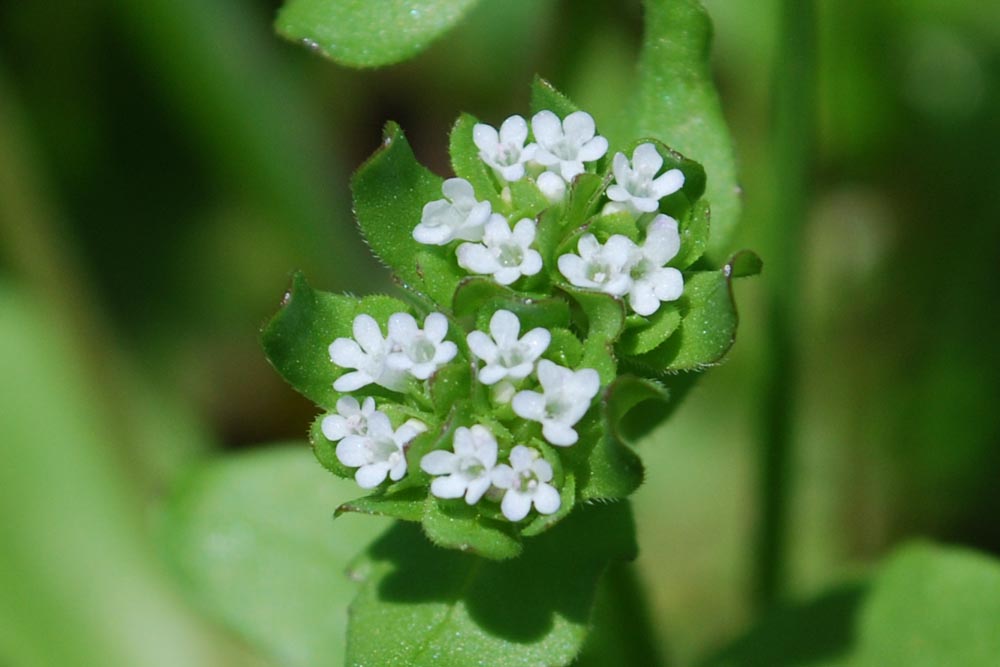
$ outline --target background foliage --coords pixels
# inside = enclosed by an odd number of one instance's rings
[[[448,173],[446,133],[460,110],[492,123],[528,108],[531,76],[541,73],[593,114],[611,139],[630,134],[609,121],[634,84],[643,17],[639,3],[522,0],[479,3],[417,58],[382,70],[342,69],[272,34],[276,4],[259,0],[110,0],[94,3],[0,1],[0,485],[0,662],[14,664],[307,665],[344,651],[330,600],[349,601],[358,586],[320,575],[345,569],[358,547],[380,531],[372,518],[350,516],[328,523],[333,506],[356,495],[318,467],[302,443],[314,411],[263,362],[256,330],[275,309],[293,267],[325,290],[373,294],[389,287],[352,226],[348,175],[374,149],[389,118],[403,125],[419,159],[440,174]],[[655,629],[642,657],[610,655],[598,636],[586,657],[595,664],[638,663],[916,665],[915,644],[927,662],[978,665],[998,653],[994,643],[956,640],[955,636],[1000,637],[997,580],[1000,430],[995,278],[1000,252],[1000,9],[970,0],[819,4],[814,17],[789,16],[778,1],[707,0],[715,27],[713,63],[725,117],[735,134],[745,213],[738,244],[759,250],[767,266],[761,278],[738,285],[742,331],[728,362],[705,378],[675,417],[642,445],[648,478],[634,500],[640,555],[636,569],[612,573],[618,583],[641,580]],[[768,438],[776,433],[789,444],[775,466]],[[962,547],[896,546],[916,536]],[[297,618],[308,618],[330,635],[306,636]],[[295,525],[315,525],[314,539],[301,543]],[[615,588],[601,593],[602,609],[615,609]],[[776,320],[794,337],[770,336]],[[781,142],[801,130],[812,142]],[[917,610],[939,610],[932,626]],[[803,94],[784,99],[797,81]]]

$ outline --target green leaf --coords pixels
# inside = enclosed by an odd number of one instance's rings
[[[614,437],[624,443],[633,443],[637,441],[650,430],[650,426],[658,423],[658,415],[670,398],[669,393],[662,384],[649,379],[626,375],[620,375],[606,390],[603,402],[604,406],[606,430]]]
[[[530,107],[533,115],[544,110],[550,110],[562,119],[580,109],[569,98],[559,91],[548,81],[540,77],[536,76],[532,84]]]
[[[301,274],[295,274],[290,291],[284,297],[282,307],[262,331],[262,342],[268,359],[281,376],[299,392],[327,410],[333,410],[340,394],[333,389],[335,379],[350,369],[341,369],[331,362],[328,347],[338,337],[352,337],[352,324],[356,315],[367,313],[376,319],[383,327],[392,313],[410,310],[402,301],[386,296],[371,296],[359,298],[313,290]],[[384,396],[393,394],[372,384],[370,394]]]
[[[702,162],[708,175],[707,196],[713,206],[713,227],[708,249],[709,261],[721,263],[729,250],[741,210],[741,205],[733,146],[723,115],[709,64],[711,25],[708,15],[697,0],[645,0],[645,37],[639,64],[639,84],[634,112],[633,136],[653,136],[676,150]]]
[[[304,447],[273,447],[227,458],[201,467],[181,487],[168,506],[165,523],[170,558],[203,607],[260,649],[279,664],[300,667],[341,664],[345,650],[346,608],[357,587],[343,573],[359,548],[385,529],[389,522],[369,517],[331,521],[330,510],[357,489],[353,482],[334,479],[314,462]]]
[[[299,41],[342,64],[354,67],[374,67],[396,63],[416,55],[461,19],[477,0],[382,0],[376,3],[365,0],[288,0],[279,13],[276,26],[279,33],[290,40]]]
[[[680,250],[677,256],[669,262],[669,266],[675,267],[683,270],[688,268],[701,258],[707,247],[710,236],[710,223],[711,215],[709,203],[705,200],[699,200],[679,221],[679,234],[681,242]]]
[[[356,513],[395,518],[406,521],[419,522],[423,515],[423,508],[428,494],[426,488],[412,487],[396,492],[379,493],[361,497],[344,503],[337,507],[334,515],[338,517],[346,513]]]
[[[449,151],[453,170],[457,177],[463,178],[471,183],[479,200],[490,200],[495,210],[499,207],[500,201],[498,189],[488,167],[479,156],[479,150],[474,141],[473,133],[475,125],[479,122],[476,118],[464,112],[457,120],[452,129],[449,141]]]
[[[463,667],[480,662],[507,667],[562,666],[572,661],[583,643],[598,581],[611,561],[635,557],[634,529],[628,503],[580,508],[549,531],[526,541],[521,558],[498,562],[433,547],[410,525],[400,523],[370,548],[371,573],[351,608],[347,661],[351,665],[407,665],[411,667]]]
[[[681,319],[681,313],[676,303],[671,302],[662,304],[656,312],[648,318],[637,317],[640,321],[637,325],[629,327],[622,335],[617,348],[623,355],[640,355],[655,349],[666,341],[680,325]]]
[[[612,346],[623,330],[625,318],[622,302],[607,294],[586,291],[568,287],[562,287],[580,306],[586,321],[583,328],[587,331],[584,343],[584,353],[579,367],[595,369],[600,376],[602,386],[613,381],[617,373],[617,368]]]
[[[731,279],[732,278],[751,277],[760,274],[763,269],[763,263],[760,257],[753,252],[748,250],[743,250],[736,253],[727,263]]]
[[[676,302],[683,318],[676,332],[661,346],[653,351],[633,358],[642,366],[658,373],[674,371],[698,370],[719,362],[733,344],[738,323],[738,318],[726,269],[718,271],[696,272],[686,276],[683,296]]]
[[[467,277],[458,287],[454,295],[452,308],[456,317],[468,320],[482,330],[488,330],[489,319],[496,310],[505,309],[515,313],[521,322],[523,332],[540,326],[548,328],[569,326],[570,318],[570,304],[564,299],[544,295],[532,296],[516,292],[507,287],[498,284],[490,278],[478,277]]]
[[[426,501],[422,518],[422,526],[428,539],[436,545],[477,555],[490,560],[503,560],[513,558],[521,554],[522,546],[515,525],[508,521],[489,518],[477,507],[467,505],[463,499],[443,500],[429,496]]]
[[[613,175],[609,174],[602,176],[598,174],[584,173],[574,179],[562,225],[565,229],[574,230],[585,224],[598,211],[598,206],[604,197],[604,192],[613,179]]]
[[[389,122],[385,129],[383,146],[357,170],[352,180],[354,207],[362,233],[378,258],[391,269],[408,285],[442,304],[450,303],[456,287],[465,275],[453,260],[452,254],[445,249],[423,245],[413,239],[412,232],[420,221],[423,208],[428,202],[442,198],[441,187],[443,180],[418,163],[399,126]]]
[[[899,550],[883,567],[873,586],[857,624],[858,638],[852,667],[934,667],[945,665],[968,667],[991,667],[997,664],[1000,653],[1000,561],[968,550],[940,547],[928,544],[914,544]]]

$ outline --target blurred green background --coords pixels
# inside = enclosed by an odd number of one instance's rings
[[[292,269],[301,269],[323,290],[367,293],[389,288],[388,276],[370,257],[352,224],[347,177],[378,144],[385,120],[401,122],[421,161],[447,174],[446,131],[463,109],[495,125],[511,113],[525,113],[532,74],[548,77],[609,128],[630,86],[643,23],[639,0],[488,0],[414,61],[379,70],[351,71],[277,38],[270,27],[278,4],[265,0],[134,0],[18,2],[0,4],[0,665],[226,665],[300,664],[250,646],[172,565],[160,530],[164,502],[192,468],[277,441],[302,441],[314,409],[267,367],[256,332],[278,305]],[[743,325],[728,362],[705,377],[676,416],[642,447],[649,478],[635,499],[642,553],[639,562],[663,651],[681,666],[713,652],[752,623],[761,607],[759,526],[768,488],[765,441],[776,419],[790,444],[779,480],[784,517],[771,599],[801,599],[858,577],[898,542],[919,535],[1000,554],[1000,350],[996,341],[1000,255],[1000,4],[969,0],[884,0],[816,3],[815,64],[805,79],[815,103],[798,111],[816,139],[800,151],[781,151],[779,106],[789,63],[813,61],[773,0],[705,0],[717,28],[712,61],[739,155],[746,200],[740,243],[764,257],[765,274],[736,287]],[[316,532],[349,556],[372,531],[351,517],[349,546],[327,517],[351,489],[339,485],[313,511]],[[786,382],[779,409],[766,412],[777,368]],[[786,342],[769,335],[776,309],[794,335]],[[789,201],[801,201],[802,215],[782,221]],[[293,463],[286,474],[329,479]],[[255,565],[262,586],[274,571]]]

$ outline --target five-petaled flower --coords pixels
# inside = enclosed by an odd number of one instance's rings
[[[492,482],[498,488],[505,490],[501,504],[501,511],[508,520],[516,522],[526,517],[532,506],[541,514],[552,514],[560,508],[561,501],[558,491],[549,483],[553,477],[553,467],[541,456],[537,450],[523,445],[517,445],[512,450],[509,457],[510,465],[503,464],[497,465],[492,474]]]
[[[424,330],[420,329],[412,315],[401,311],[390,316],[388,323],[389,339],[392,345],[392,350],[386,359],[386,366],[396,372],[406,372],[418,379],[423,380],[427,379],[441,366],[452,360],[457,355],[457,347],[455,343],[444,340],[448,327],[447,317],[440,313],[431,313],[424,319]]]
[[[535,362],[547,348],[551,340],[551,334],[547,329],[540,327],[532,329],[519,339],[520,321],[514,313],[506,310],[498,310],[492,316],[489,324],[490,334],[479,331],[474,331],[467,335],[467,342],[473,354],[486,363],[478,372],[478,378],[483,384],[492,385],[506,378],[517,380],[527,377],[534,369]]]
[[[543,393],[527,390],[518,392],[513,398],[512,405],[514,413],[525,419],[542,423],[542,436],[551,444],[564,447],[577,443],[578,435],[574,427],[589,409],[591,401],[600,389],[600,379],[596,370],[586,368],[576,371],[559,366],[551,361],[544,359],[538,363],[537,374]]]
[[[460,240],[477,241],[482,239],[484,227],[491,214],[492,208],[489,201],[477,201],[472,184],[458,177],[445,180],[441,189],[446,198],[427,203],[423,208],[420,222],[413,230],[413,238],[420,243],[431,245],[444,245],[456,239]]]
[[[387,476],[393,481],[397,481],[406,475],[407,467],[405,449],[411,440],[424,431],[426,427],[416,420],[409,420],[397,429],[393,430],[388,416],[381,412],[376,411],[367,419],[367,432],[363,435],[349,435],[340,440],[335,451],[338,460],[347,467],[358,468],[355,473],[355,481],[363,488],[367,489],[376,487],[384,481]]]
[[[333,385],[335,390],[341,392],[351,392],[372,383],[397,391],[402,391],[408,383],[404,372],[387,367],[386,360],[392,348],[392,341],[383,338],[378,324],[370,315],[360,314],[353,319],[352,329],[354,338],[337,338],[329,347],[329,354],[334,364],[341,367],[356,370],[344,374],[337,378]]]
[[[497,442],[490,430],[481,425],[475,425],[470,428],[460,427],[456,429],[453,440],[453,452],[438,450],[432,451],[423,457],[420,464],[423,470],[432,475],[438,475],[431,484],[431,493],[440,498],[450,499],[464,496],[467,504],[472,505],[478,502],[490,487],[492,482],[492,474],[497,461]]]
[[[661,199],[679,190],[684,185],[685,177],[679,169],[671,169],[657,177],[657,173],[663,165],[663,158],[652,143],[642,143],[633,152],[631,163],[624,153],[616,153],[613,159],[612,168],[616,182],[607,188],[607,197],[613,201],[606,210],[629,210],[635,213],[644,213],[657,211]]]
[[[633,311],[642,316],[650,316],[659,309],[661,302],[677,300],[683,293],[683,277],[678,269],[663,266],[676,255],[680,246],[677,221],[669,216],[661,214],[655,217],[648,227],[645,241],[642,246],[635,249],[629,271],[632,282],[628,294],[629,304]]]
[[[628,293],[632,286],[632,280],[629,274],[630,264],[634,259],[635,244],[625,236],[617,234],[611,236],[602,247],[593,234],[586,234],[578,240],[578,255],[568,253],[560,256],[557,261],[558,268],[563,275],[572,285],[602,292],[616,296],[622,296]]]
[[[336,442],[350,435],[366,435],[368,420],[375,411],[375,400],[371,397],[365,398],[363,403],[359,404],[356,398],[349,396],[343,396],[337,401],[336,408],[338,414],[331,414],[324,417],[321,423],[321,428],[325,437],[331,441]]]
[[[475,274],[492,274],[495,281],[503,285],[509,285],[522,276],[530,276],[539,272],[542,267],[541,255],[530,247],[535,240],[536,222],[528,218],[521,219],[511,230],[506,219],[501,215],[494,213],[486,224],[482,243],[462,243],[456,251],[459,265]]]
[[[597,135],[594,121],[591,115],[582,111],[577,111],[570,114],[562,121],[551,111],[543,110],[533,116],[531,123],[533,134],[538,147],[535,151],[534,160],[549,170],[558,173],[567,183],[585,171],[584,163],[598,160],[607,153],[608,143],[604,137]]]
[[[533,158],[537,147],[535,144],[524,145],[528,135],[528,125],[522,116],[514,115],[505,120],[498,131],[490,125],[479,123],[473,127],[473,141],[480,150],[479,157],[497,173],[499,177],[508,182],[518,181],[525,176],[525,163]]]

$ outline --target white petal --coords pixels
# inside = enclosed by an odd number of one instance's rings
[[[663,163],[663,159],[658,152],[652,143],[645,143],[637,146],[633,153],[632,162],[634,170],[647,177],[650,178],[660,169]]]
[[[528,470],[539,457],[539,453],[535,449],[521,445],[517,445],[512,450],[509,458],[515,471]]]
[[[392,466],[389,471],[390,480],[397,481],[406,475],[407,471],[407,464],[405,456],[400,456]]]
[[[492,483],[499,488],[506,489],[512,488],[517,483],[517,477],[513,469],[509,466],[505,464],[499,464],[491,471],[490,476]]]
[[[421,223],[414,228],[412,235],[414,239],[419,243],[429,245],[445,245],[453,239],[454,231],[449,227],[445,225],[432,226]]]
[[[552,112],[547,110],[543,110],[533,116],[531,123],[533,133],[536,140],[539,144],[546,145],[550,145],[561,140],[563,133],[563,128],[557,116]]]
[[[493,277],[496,282],[502,285],[510,285],[520,278],[522,274],[520,269],[517,267],[500,267],[493,273]]]
[[[474,273],[483,274],[489,274],[494,272],[499,267],[495,257],[489,251],[486,247],[480,244],[464,243],[458,247],[456,254],[459,265],[468,270]]]
[[[552,480],[553,476],[553,470],[551,464],[542,457],[537,458],[531,463],[530,467],[540,482],[548,482]]]
[[[578,250],[580,257],[586,260],[591,259],[601,248],[600,244],[593,234],[584,234],[578,241]]]
[[[653,286],[649,281],[641,281],[634,284],[629,294],[629,304],[633,311],[640,315],[647,317],[657,311],[660,306],[660,300],[655,296]]]
[[[534,369],[534,364],[531,362],[525,362],[507,369],[506,372],[507,377],[514,379],[522,379],[531,374]]]
[[[518,162],[518,163],[500,168],[499,170],[500,174],[504,180],[511,183],[521,180],[525,174],[525,169],[522,162]]]
[[[633,241],[624,235],[614,234],[608,239],[603,248],[602,254],[612,266],[619,269],[626,266],[630,261],[638,248]]]
[[[655,276],[655,294],[660,301],[672,301],[678,299],[683,293],[683,277],[680,271],[671,267],[660,269]]]
[[[571,254],[563,254],[557,260],[557,265],[561,274],[573,285],[582,287],[593,285],[585,276],[586,263],[581,257]]]
[[[513,312],[501,309],[495,312],[491,318],[489,326],[491,335],[499,347],[503,348],[507,348],[516,343],[520,330],[520,323],[518,318]]]
[[[339,461],[344,465],[350,467],[358,467],[367,464],[369,455],[368,439],[363,436],[351,435],[341,440],[335,449],[335,453]]]
[[[437,348],[433,361],[436,366],[440,366],[445,364],[452,360],[457,354],[457,346],[454,342],[448,341],[443,341]]]
[[[502,214],[492,214],[489,219],[485,224],[484,231],[484,244],[491,247],[508,240],[511,236],[511,231],[507,220]]]
[[[356,316],[353,322],[352,327],[354,338],[365,352],[370,353],[382,348],[383,338],[378,324],[372,317],[366,314],[361,314]]]
[[[339,415],[326,415],[321,422],[321,429],[324,436],[329,440],[335,442],[342,439],[351,433],[348,427],[347,420],[343,417]]]
[[[624,187],[616,183],[608,187],[606,194],[612,201],[619,202],[624,202],[629,201],[632,197],[631,193],[627,191]]]
[[[600,377],[596,370],[588,368],[584,368],[573,373],[572,386],[577,395],[585,397],[589,401],[592,397],[596,395],[600,388]]]
[[[420,464],[421,469],[426,472],[433,475],[440,475],[449,474],[455,471],[455,466],[457,458],[454,453],[442,450],[435,450],[427,454],[421,459]]]
[[[545,399],[543,395],[533,391],[520,391],[513,397],[511,405],[515,414],[525,419],[536,421],[540,421],[545,413]]]
[[[575,111],[567,116],[563,122],[563,127],[566,138],[574,144],[581,145],[593,137],[596,130],[594,119],[589,113],[582,111]]]
[[[367,358],[361,348],[356,341],[346,338],[338,338],[333,341],[329,347],[329,354],[332,362],[338,366],[345,368],[358,368],[366,364]]]
[[[339,399],[336,404],[336,408],[339,414],[345,417],[356,415],[361,413],[361,407],[356,398],[349,396],[344,396]]]
[[[538,378],[546,393],[561,389],[564,384],[571,379],[573,374],[570,370],[560,366],[551,361],[546,359],[541,359],[538,365]]]
[[[535,491],[533,498],[533,503],[536,509],[539,513],[547,515],[555,513],[559,508],[561,504],[561,499],[557,490],[552,486],[548,484],[541,484]]]
[[[664,214],[660,214],[655,217],[647,230],[646,240],[642,248],[643,253],[655,266],[661,266],[674,257],[678,252],[680,245],[680,240],[677,221],[673,218]]]
[[[367,489],[376,487],[384,481],[388,472],[388,467],[383,463],[375,463],[363,466],[356,471],[355,475],[355,479],[360,487]]]
[[[536,225],[533,219],[525,218],[516,223],[511,234],[511,238],[519,245],[526,248],[534,241],[536,232]]]
[[[448,322],[446,316],[441,313],[436,312],[428,314],[424,321],[424,332],[428,339],[432,341],[436,344],[442,341],[447,333],[448,327]]]
[[[467,180],[460,178],[450,178],[445,180],[442,186],[442,191],[445,196],[453,201],[457,204],[468,203],[470,204],[475,202],[475,192],[472,185]]]
[[[416,321],[410,313],[399,312],[391,315],[388,321],[388,337],[394,341],[405,345],[411,342],[417,336],[419,329]]]
[[[584,162],[591,162],[599,159],[606,154],[608,147],[608,143],[607,139],[601,136],[597,136],[585,143],[581,148],[577,155],[578,159]]]
[[[542,269],[542,259],[540,253],[532,249],[526,250],[519,270],[524,276],[529,276],[537,274]]]
[[[361,409],[361,414],[367,417],[371,415],[375,410],[376,405],[373,397],[366,397],[363,402]],[[339,408],[339,401],[338,403],[338,410]]]
[[[490,487],[492,483],[488,474],[469,482],[465,498],[467,504],[472,505],[478,502]]]
[[[494,362],[497,358],[498,354],[498,350],[497,346],[489,336],[483,332],[479,331],[473,331],[467,335],[467,342],[471,350],[476,357],[488,363]]]
[[[685,181],[684,174],[678,169],[671,169],[655,179],[652,183],[654,193],[659,198],[672,194],[680,189],[683,185]]]
[[[333,384],[333,388],[339,392],[349,392],[354,391],[368,385],[375,381],[368,373],[360,371],[356,371],[347,373],[337,378]]]
[[[513,522],[519,521],[526,517],[531,508],[531,497],[513,490],[508,490],[505,494],[501,503],[501,510],[504,516],[509,520]]]
[[[613,158],[612,163],[612,169],[617,183],[623,185],[628,181],[629,161],[626,155],[618,151]]]
[[[499,133],[500,138],[504,143],[522,146],[527,138],[528,132],[528,126],[524,118],[519,115],[513,115],[505,120],[501,125]]]
[[[529,358],[533,361],[539,357],[547,348],[551,341],[551,333],[546,329],[541,326],[530,331],[520,340],[520,344]]]
[[[368,436],[374,439],[393,439],[394,433],[389,418],[385,413],[379,412],[375,412],[368,420]]]
[[[552,172],[546,171],[539,175],[536,180],[537,186],[549,202],[554,203],[560,202],[564,199],[566,192],[566,184],[560,176]]]
[[[473,139],[476,146],[482,151],[490,156],[494,156],[498,153],[499,136],[497,130],[488,124],[477,123],[473,129]]]
[[[399,445],[401,449],[416,437],[427,430],[425,425],[417,419],[410,419],[398,428],[393,436],[394,441]]]
[[[486,365],[479,371],[478,378],[481,383],[488,386],[492,385],[501,380],[508,375],[508,370],[504,367],[497,365]]]
[[[560,174],[565,181],[570,182],[578,175],[584,172],[584,166],[582,162],[578,160],[563,160],[560,166]]]
[[[448,499],[459,498],[465,494],[467,487],[466,481],[457,475],[451,475],[444,477],[439,477],[433,480],[431,484],[431,493],[440,498]]]
[[[563,447],[570,446],[576,443],[578,439],[578,435],[572,427],[560,422],[548,421],[543,424],[543,436],[550,444]]]

